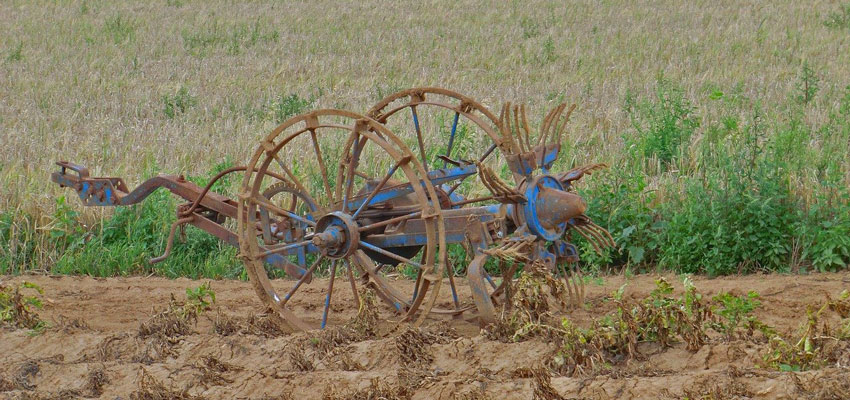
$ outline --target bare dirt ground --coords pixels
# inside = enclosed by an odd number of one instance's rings
[[[655,346],[640,347],[641,357],[614,365],[604,373],[572,377],[536,373],[554,351],[553,345],[540,337],[512,344],[489,339],[471,321],[431,318],[418,336],[386,320],[394,317],[383,311],[376,336],[353,342],[326,340],[319,331],[291,334],[276,332],[261,315],[263,311],[249,283],[236,281],[212,281],[217,298],[214,308],[201,315],[188,334],[165,338],[140,335],[140,325],[168,306],[171,296],[185,300],[185,289],[202,284],[198,281],[140,277],[100,279],[81,277],[26,276],[0,278],[6,284],[28,280],[44,288],[44,306],[39,315],[51,325],[45,332],[32,336],[25,330],[0,330],[0,398],[194,398],[284,399],[359,398],[468,399],[653,398],[842,398],[842,385],[850,384],[849,365],[828,365],[816,371],[780,372],[764,367],[761,356],[767,343],[756,340],[724,340],[715,334],[698,352],[687,351],[683,342],[666,349]],[[740,295],[754,289],[760,293],[762,305],[754,314],[781,333],[792,334],[806,321],[806,306],[822,304],[828,294],[834,297],[850,286],[850,272],[801,276],[757,275],[711,279],[694,277],[697,289],[708,296],[724,290]],[[600,284],[588,284],[587,308],[564,313],[581,325],[614,309],[604,298],[628,281],[624,297],[638,299],[649,295],[657,275],[631,277],[609,276]],[[299,312],[319,319],[325,281],[316,279],[295,305]],[[358,313],[350,292],[343,290],[332,309],[335,323],[349,319]],[[673,275],[666,278],[681,290],[680,281]]]

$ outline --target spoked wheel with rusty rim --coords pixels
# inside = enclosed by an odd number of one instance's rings
[[[369,111],[368,115],[390,128],[412,150],[417,162],[428,172],[437,177],[446,176],[443,182],[435,181],[437,191],[445,217],[460,209],[499,204],[489,189],[484,186],[477,175],[479,165],[498,171],[507,179],[512,179],[510,172],[504,169],[505,164],[499,118],[481,103],[461,94],[440,88],[422,87],[401,91],[384,98]],[[433,308],[432,312],[458,315],[475,307],[460,299],[454,275],[462,273],[447,260],[446,274],[450,288],[451,299],[441,299],[442,307]],[[490,285],[500,279],[492,277],[482,266],[474,271]],[[448,242],[463,246],[467,241],[463,234],[459,237],[450,237]],[[466,260],[457,260],[461,265],[469,262],[472,257]],[[451,229],[446,234],[452,236]],[[478,275],[469,280],[477,280]]]
[[[307,330],[344,322],[345,318],[333,315],[334,301],[344,297],[353,302],[344,308],[357,310],[359,301],[358,286],[365,284],[375,288],[378,296],[406,318],[420,324],[436,300],[439,290],[445,247],[444,228],[436,190],[409,148],[389,130],[376,121],[355,113],[339,110],[320,110],[291,118],[280,125],[265,138],[251,159],[242,185],[239,200],[238,230],[241,254],[249,277],[261,300],[279,316],[284,324],[293,330]],[[420,270],[425,278],[413,299],[404,301],[399,289],[380,272],[383,264],[373,259],[389,259]],[[414,243],[401,243],[387,229],[410,223],[418,233]],[[305,262],[306,269],[294,265],[282,272],[269,266],[269,257],[286,257],[294,263]],[[310,304],[306,293],[320,291],[324,294],[322,304]],[[341,287],[350,286],[351,296],[341,296],[338,280],[347,281]],[[321,316],[311,316],[309,311],[318,307],[322,310]],[[328,276],[327,280],[311,279],[319,274]]]

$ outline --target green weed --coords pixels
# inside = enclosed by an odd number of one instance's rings
[[[263,24],[259,19],[250,24],[243,23],[228,25],[215,20],[202,26],[199,30],[194,31],[186,30],[181,31],[184,47],[189,53],[201,57],[209,55],[210,51],[221,47],[230,55],[236,55],[258,44],[272,43],[277,41],[281,34],[276,30],[269,30],[264,28],[270,24]]]
[[[824,21],[824,25],[830,28],[839,29],[850,29],[850,3],[845,3],[840,6],[838,11],[834,11],[829,13]]]
[[[163,113],[167,118],[172,119],[181,114],[185,113],[187,109],[197,104],[197,99],[191,95],[186,87],[181,86],[175,94],[166,94],[162,96],[163,108]]]
[[[18,43],[9,53],[6,57],[6,61],[8,62],[12,62],[21,61],[23,57],[22,56],[23,43],[22,42],[18,42]]]
[[[807,60],[804,60],[795,86],[797,93],[795,99],[801,103],[807,105],[813,100],[820,88],[820,79],[814,70],[812,69]]]
[[[681,89],[662,76],[658,78],[654,99],[639,101],[629,94],[626,95],[625,108],[636,134],[626,138],[628,146],[634,153],[634,157],[656,158],[667,166],[676,158],[680,157],[682,146],[686,144],[700,124],[693,107]]]
[[[731,340],[741,333],[738,329],[743,328],[747,328],[747,333],[750,337],[757,330],[762,332],[768,337],[772,331],[766,325],[762,323],[754,316],[750,315],[755,309],[762,305],[758,300],[759,296],[757,292],[751,291],[745,296],[735,296],[727,292],[720,293],[711,299],[718,304],[713,307],[713,314],[721,318],[711,324],[711,327]]]
[[[105,35],[116,44],[121,44],[135,40],[135,25],[131,20],[120,15],[114,15],[116,16],[109,17],[105,20],[103,30]]]

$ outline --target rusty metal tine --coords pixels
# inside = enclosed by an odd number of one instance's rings
[[[531,143],[531,129],[528,125],[528,118],[525,114],[525,104],[521,104],[519,109],[521,114],[522,124],[522,128],[525,134],[525,144],[527,148],[528,146],[529,152],[532,148]]]

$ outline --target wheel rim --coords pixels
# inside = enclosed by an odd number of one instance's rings
[[[442,266],[438,261],[444,259],[445,240],[437,193],[420,164],[410,161],[415,159],[409,148],[389,130],[376,121],[358,114],[340,110],[320,110],[291,118],[280,125],[265,138],[250,161],[242,186],[239,202],[238,227],[241,253],[249,278],[262,301],[279,315],[283,323],[293,330],[305,330],[339,322],[329,317],[337,268],[347,267],[354,298],[357,298],[355,274],[378,290],[382,298],[393,292],[365,251],[384,250],[369,243],[370,234],[360,230],[370,225],[370,208],[362,205],[376,198],[381,188],[393,185],[411,189],[405,196],[408,204],[395,208],[406,212],[407,219],[419,218],[424,226],[423,241],[424,249],[415,261],[401,256],[401,262],[417,267],[428,282],[419,296],[408,302],[389,302],[409,318],[420,312],[419,324],[433,305],[439,289]],[[299,292],[311,277],[326,266],[329,276],[321,322],[303,316],[293,305]],[[315,255],[301,267],[311,266],[297,279],[283,282],[271,278],[264,262],[274,254],[290,256],[297,248]],[[286,185],[286,191],[306,205],[287,210],[270,203],[265,195],[273,185]],[[290,229],[296,225],[301,227],[297,235],[282,236],[280,226]],[[275,175],[288,178],[283,184]]]

